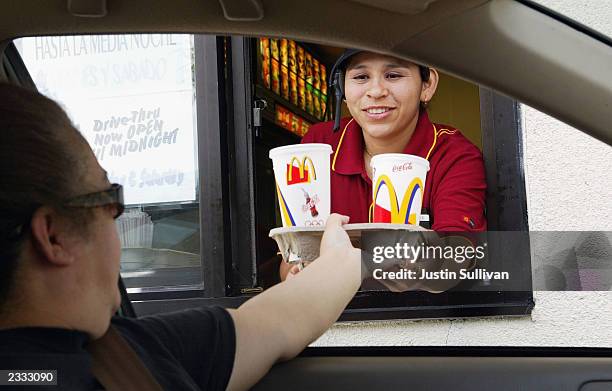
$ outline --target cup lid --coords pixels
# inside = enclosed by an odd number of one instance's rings
[[[419,156],[409,154],[393,153],[385,153],[376,155],[371,158],[371,165],[375,164],[377,161],[391,159],[389,160],[397,159],[395,160],[401,159],[410,161],[415,163],[420,164],[426,167],[427,171],[429,171],[430,167],[429,161]]]
[[[306,143],[304,144],[295,144],[278,147],[274,148],[269,151],[269,156],[271,160],[277,157],[282,154],[292,153],[321,152],[331,154],[333,150],[329,144],[321,143]]]

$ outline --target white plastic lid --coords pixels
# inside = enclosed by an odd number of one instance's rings
[[[393,153],[386,153],[384,154],[380,154],[376,155],[371,158],[371,165],[375,165],[376,161],[383,160],[397,160],[401,159],[405,161],[407,160],[426,167],[426,170],[429,171],[430,167],[429,161],[421,157],[414,155],[409,154]]]
[[[295,144],[283,146],[271,149],[269,152],[270,159],[273,159],[283,154],[299,154],[309,152],[321,152],[329,154],[333,153],[330,144],[320,143],[306,143],[304,144]]]

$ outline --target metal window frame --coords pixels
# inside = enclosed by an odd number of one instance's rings
[[[203,285],[205,297],[224,297],[227,293],[227,259],[231,259],[232,249],[228,247],[226,238],[229,227],[229,204],[224,196],[228,192],[229,182],[226,173],[228,169],[227,150],[227,106],[224,100],[220,98],[226,91],[225,78],[222,72],[224,67],[222,38],[208,35],[196,36],[196,93],[198,128],[198,152],[200,192],[201,196],[200,211],[200,237]]]
[[[228,117],[232,123],[229,127],[234,148],[230,148],[229,155],[232,177],[230,193],[231,236],[232,250],[231,273],[232,271],[230,292],[235,296],[250,291],[255,288],[257,279],[256,260],[255,217],[254,151],[253,147],[254,137],[254,129],[252,125],[252,111],[253,103],[251,57],[252,50],[248,38],[233,36],[229,39],[230,47],[227,58],[229,63],[228,79],[232,86],[232,91],[225,97],[231,105],[231,111]]]
[[[201,289],[186,287],[155,288],[129,294],[139,314],[144,305],[148,308],[165,308],[170,302],[175,309],[186,308],[202,302],[214,304],[230,297],[238,297],[242,294],[255,291],[257,277],[256,262],[253,141],[254,137],[252,122],[252,71],[250,67],[251,48],[247,38],[203,35],[194,35],[195,48],[196,92],[198,127],[198,147],[200,214],[200,240],[203,284]]]
[[[228,104],[223,97],[227,89],[224,69],[225,65],[223,53],[223,38],[210,35],[196,35],[194,37],[196,92],[198,183],[200,238],[200,257],[202,269],[202,286],[181,286],[145,288],[133,293],[129,293],[129,297],[138,313],[140,303],[150,303],[161,304],[166,301],[224,297],[229,293],[229,271],[226,265],[232,254],[232,250],[227,239],[231,228],[230,221],[230,203],[225,194],[229,194],[230,178],[228,164]]]

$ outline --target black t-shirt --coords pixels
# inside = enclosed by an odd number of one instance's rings
[[[144,317],[137,319],[114,317],[111,322],[133,348],[156,379],[165,390],[221,390],[226,388],[233,368],[235,349],[235,331],[233,322],[228,312],[218,306],[204,309],[193,309],[177,312]],[[91,373],[91,357],[85,348],[88,338],[86,334],[73,330],[50,328],[20,328],[0,331],[0,370],[47,369],[57,369],[58,386],[30,387],[0,386],[0,390],[6,389],[67,390],[96,390],[103,389]]]

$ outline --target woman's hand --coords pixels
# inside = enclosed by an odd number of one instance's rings
[[[353,248],[352,244],[348,235],[342,226],[349,222],[349,217],[335,213],[330,215],[327,220],[325,230],[321,242],[319,255],[321,256],[325,254],[329,251],[340,250],[344,250],[348,251]]]

